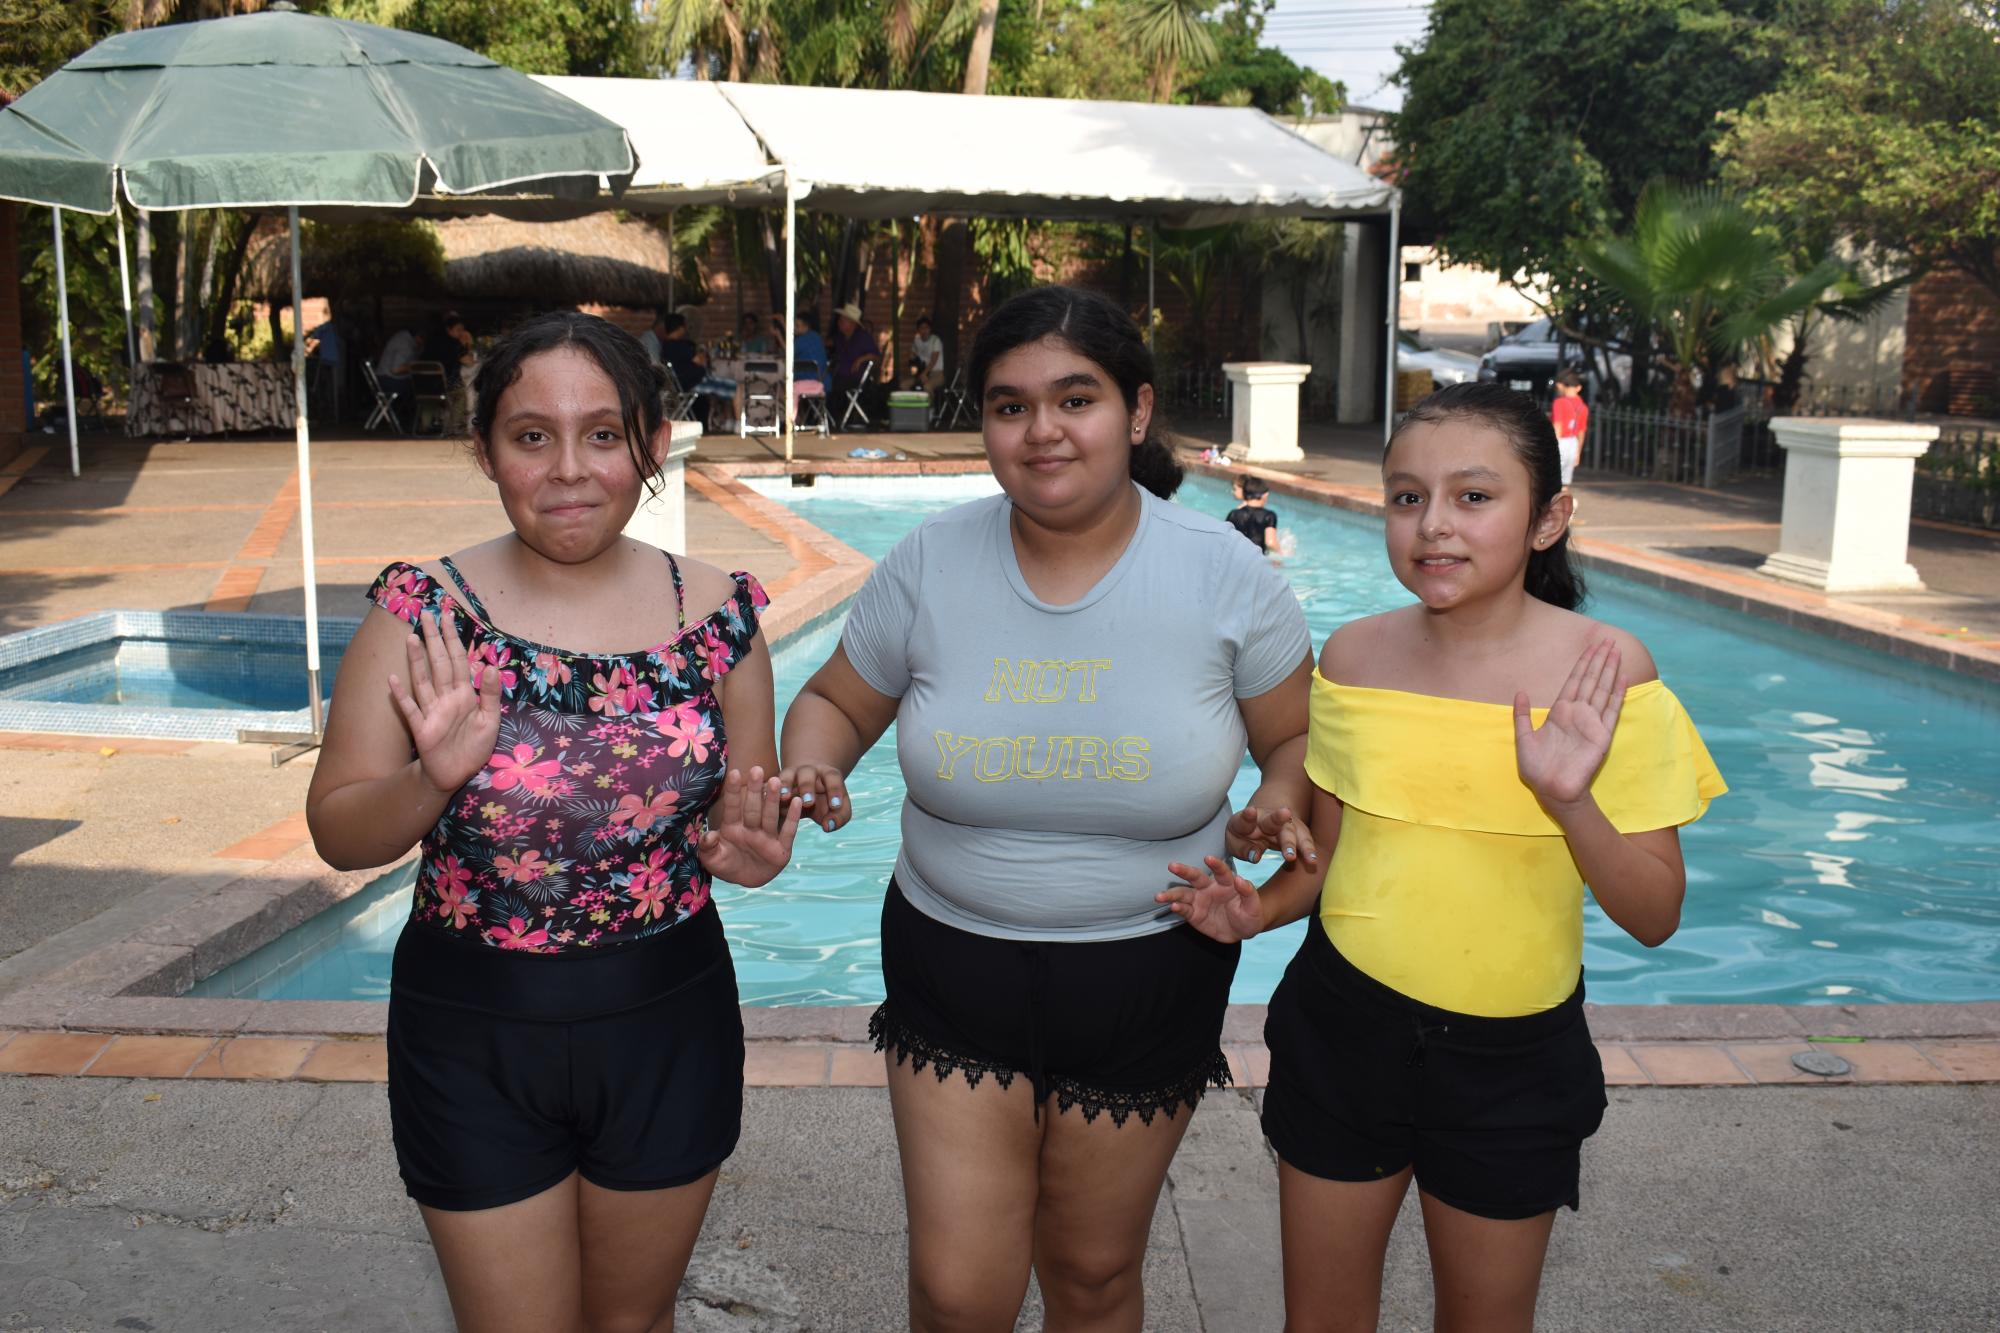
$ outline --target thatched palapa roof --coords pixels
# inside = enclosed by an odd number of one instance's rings
[[[516,299],[546,305],[590,303],[639,307],[664,305],[668,298],[669,249],[663,232],[643,221],[621,221],[607,212],[567,221],[539,223],[521,222],[490,216],[442,220],[434,225],[445,255],[444,288],[458,298]]]

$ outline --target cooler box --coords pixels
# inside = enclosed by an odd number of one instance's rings
[[[929,429],[930,398],[928,393],[923,391],[894,391],[888,397],[891,430],[898,432],[920,432]]]

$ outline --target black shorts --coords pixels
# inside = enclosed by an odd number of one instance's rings
[[[1598,1128],[1606,1103],[1601,1065],[1583,1016],[1583,985],[1555,1009],[1520,1017],[1469,1016],[1424,1005],[1368,977],[1340,955],[1317,920],[1309,920],[1305,941],[1270,1001],[1265,1033],[1272,1065],[1261,1123],[1279,1158],[1309,1175],[1344,1182],[1384,1178],[1412,1165],[1420,1189],[1449,1205],[1488,1219],[1523,1219],[1579,1203],[1580,1146]]]
[[[744,1048],[735,977],[717,912],[712,905],[661,935],[597,955],[535,956],[460,942],[422,925],[406,926],[395,951],[387,1037],[392,1138],[405,1188],[418,1203],[446,1210],[486,1209],[529,1198],[577,1172],[596,1186],[622,1190],[664,1189],[697,1181],[731,1154],[740,1133]]]
[[[1004,1088],[1025,1075],[1040,1104],[1053,1096],[1060,1113],[1076,1108],[1090,1121],[1107,1111],[1119,1127],[1134,1113],[1149,1125],[1156,1113],[1196,1107],[1206,1087],[1231,1081],[1219,1038],[1241,946],[1220,944],[1183,925],[1142,937],[1100,942],[1021,941],[975,934],[940,922],[911,905],[892,879],[883,910],[882,961],[886,998],[869,1023],[875,1043],[919,1071],[932,1066],[941,1082],[956,1071],[974,1088],[990,1073]]]

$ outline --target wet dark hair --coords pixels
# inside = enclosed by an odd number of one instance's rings
[[[1090,291],[1057,284],[1025,291],[1004,303],[984,322],[974,339],[967,370],[972,400],[982,414],[987,377],[999,358],[1018,348],[1052,336],[1104,369],[1115,382],[1128,410],[1137,408],[1139,387],[1155,384],[1155,362],[1132,318],[1110,298]],[[1160,418],[1157,398],[1145,438],[1131,449],[1130,471],[1135,482],[1162,499],[1171,498],[1185,475],[1166,445],[1155,436]]]
[[[1236,484],[1239,488],[1243,497],[1246,501],[1265,497],[1268,493],[1268,488],[1265,482],[1258,478],[1245,475],[1236,478]]]
[[[566,311],[534,316],[497,340],[480,364],[473,383],[474,403],[471,419],[474,448],[485,455],[501,395],[519,379],[526,362],[534,356],[566,347],[574,347],[591,357],[616,386],[627,448],[648,493],[657,495],[662,462],[651,455],[650,443],[665,424],[662,396],[666,368],[652,361],[638,339],[607,320],[580,312]]]
[[[1391,435],[1388,448],[1411,426],[1469,419],[1496,429],[1507,439],[1527,471],[1531,485],[1531,523],[1538,521],[1561,489],[1561,467],[1559,447],[1550,418],[1531,396],[1496,383],[1462,382],[1437,391],[1420,400],[1403,418]],[[1569,530],[1548,547],[1530,552],[1525,574],[1525,590],[1533,597],[1564,609],[1577,609],[1587,596],[1584,581],[1569,559]]]

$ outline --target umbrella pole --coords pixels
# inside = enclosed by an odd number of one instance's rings
[[[674,254],[675,222],[675,210],[669,209],[667,215],[666,243],[667,259],[667,306],[670,311],[676,307],[676,268]]]
[[[317,604],[309,432],[307,417],[299,216],[296,204],[288,207],[293,318],[292,358],[295,393],[295,430],[296,436],[311,739],[274,752],[274,764],[316,745],[323,733],[323,708],[320,673],[321,666]]]
[[[785,420],[784,457],[787,462],[792,461],[794,454],[795,418],[797,409],[795,349],[796,345],[796,202],[791,175],[787,170],[785,177],[785,327],[781,336],[792,340],[784,349],[786,407]]]
[[[70,455],[70,470],[73,477],[80,476],[80,459],[78,442],[76,404],[68,311],[61,207],[52,209],[58,292],[58,308],[60,327],[60,341]]]
[[[1387,278],[1385,323],[1386,335],[1385,395],[1383,435],[1385,450],[1393,430],[1395,419],[1401,266],[1400,261],[1400,197],[1392,202],[1389,214],[1387,249]]]
[[[128,373],[136,378],[137,359],[136,344],[133,322],[133,305],[122,213],[114,194],[114,215],[117,230],[116,237],[118,252],[128,357]]]
[[[1157,223],[1149,220],[1147,239],[1147,294],[1145,332],[1145,343],[1148,350],[1153,350],[1155,314],[1155,260],[1157,237]]]

